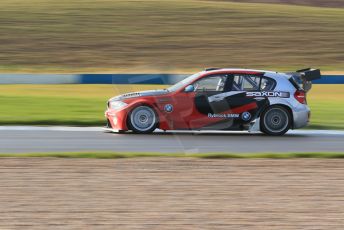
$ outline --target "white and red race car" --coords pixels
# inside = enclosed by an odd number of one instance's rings
[[[321,77],[320,70],[316,69],[306,69],[291,73],[283,73],[268,71],[245,69],[211,68],[188,77],[167,89],[137,92],[130,93],[113,97],[108,101],[105,115],[107,119],[107,125],[109,129],[123,132],[130,130],[136,133],[151,133],[157,128],[164,130],[240,130],[259,131],[271,135],[283,135],[290,129],[302,128],[308,124],[310,116],[310,111],[306,99],[306,93],[311,87],[311,81]]]

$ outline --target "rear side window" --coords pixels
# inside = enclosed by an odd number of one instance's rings
[[[235,74],[234,76],[232,88],[232,91],[259,91],[260,79],[262,77],[254,75],[249,75]]]
[[[267,77],[263,77],[255,75],[243,75],[239,74],[241,75],[234,75],[232,89],[232,91],[273,91],[276,85],[276,81],[272,79]]]
[[[261,83],[260,86],[260,90],[263,91],[272,91],[274,89],[276,84],[275,80],[274,80],[270,78],[262,77]]]

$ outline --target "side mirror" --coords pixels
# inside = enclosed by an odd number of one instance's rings
[[[185,87],[184,92],[193,92],[195,89],[193,85],[189,85]]]

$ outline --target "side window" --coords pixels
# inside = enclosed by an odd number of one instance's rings
[[[265,91],[272,91],[274,89],[276,82],[272,79],[264,77],[263,77],[261,81],[260,90]]]
[[[217,91],[221,92],[225,90],[224,89],[227,77],[226,75],[215,75],[207,77],[206,77],[199,80],[193,84],[195,89],[195,91]]]
[[[232,91],[256,91],[260,90],[259,86],[261,77],[260,76],[252,75],[235,74],[234,76],[232,88]]]

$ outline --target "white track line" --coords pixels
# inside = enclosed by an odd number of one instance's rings
[[[80,127],[60,126],[0,126],[0,131],[54,131],[77,132],[103,132],[105,128],[99,127]],[[286,134],[297,135],[319,135],[323,136],[330,135],[335,135],[344,136],[344,130],[291,130]],[[166,131],[169,133],[197,133],[214,134],[243,133],[247,133],[247,131]],[[156,133],[163,132],[162,130],[157,130]]]
[[[103,131],[103,128],[99,127],[79,127],[59,126],[0,126],[0,131],[69,131],[73,132],[78,131],[96,132],[100,132]]]
[[[288,134],[308,135],[343,135],[344,137],[344,131],[340,130],[292,130],[288,131]]]

